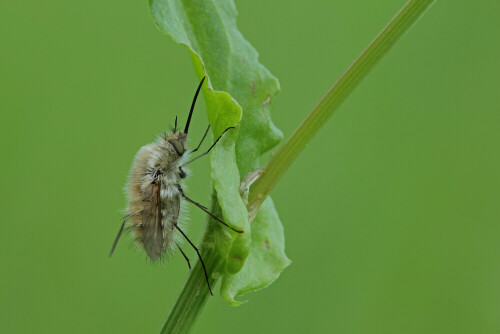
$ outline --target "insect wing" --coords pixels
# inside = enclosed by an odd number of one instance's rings
[[[148,255],[152,260],[156,260],[161,255],[164,243],[162,222],[161,203],[160,193],[161,189],[161,176],[159,176],[156,183],[151,185],[152,187],[151,196],[150,200],[146,203],[142,214],[143,244]]]

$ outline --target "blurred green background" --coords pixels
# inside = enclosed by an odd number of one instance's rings
[[[287,254],[294,262],[269,289],[245,296],[251,301],[237,308],[227,306],[218,296],[211,298],[193,333],[500,333],[500,205],[499,21],[499,1],[438,1],[382,61],[315,138],[272,193],[285,227]],[[0,120],[1,152],[0,333],[156,333],[187,276],[187,266],[179,253],[164,265],[152,265],[124,239],[111,260],[107,255],[118,228],[125,201],[122,190],[135,152],[179,117],[184,120],[197,83],[188,52],[157,31],[149,15],[147,1],[97,1],[28,0],[0,2]],[[261,61],[281,82],[282,91],[275,101],[274,119],[287,138],[325,91],[403,4],[404,0],[366,1],[237,1],[240,30],[259,52]],[[190,197],[207,204],[209,199],[209,168],[207,159],[196,163],[188,184]],[[193,120],[193,141],[198,141],[207,123],[202,101]],[[205,215],[192,207],[189,236],[198,239]]]

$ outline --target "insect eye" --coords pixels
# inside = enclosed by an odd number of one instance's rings
[[[182,156],[185,151],[184,146],[179,140],[175,139],[171,139],[167,141],[171,144],[173,144],[172,145],[177,153],[181,156]]]

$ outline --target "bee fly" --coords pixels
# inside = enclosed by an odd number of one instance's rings
[[[204,263],[198,249],[190,240],[181,228],[178,222],[181,209],[181,199],[193,204],[201,209],[215,220],[236,232],[243,233],[231,227],[208,211],[206,207],[187,197],[183,190],[183,180],[187,175],[184,167],[210,152],[225,132],[235,127],[228,127],[215,141],[207,151],[189,160],[189,155],[199,149],[210,129],[209,125],[198,146],[192,152],[186,149],[188,131],[197,97],[204,81],[205,76],[201,81],[195,93],[184,130],[177,130],[177,116],[176,118],[173,133],[161,136],[154,142],[141,148],[136,155],[130,172],[129,179],[126,189],[128,197],[128,205],[123,223],[114,242],[109,256],[111,256],[126,225],[131,231],[136,240],[143,248],[153,262],[178,247],[191,269],[189,259],[179,245],[182,238],[186,239],[196,252],[203,268],[210,293],[213,295]]]

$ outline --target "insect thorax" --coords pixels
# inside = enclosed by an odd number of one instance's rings
[[[167,136],[163,136],[158,138],[155,143],[151,144],[151,153],[148,160],[146,173],[150,175],[150,181],[154,183],[158,176],[161,175],[162,182],[165,187],[170,187],[175,186],[180,183],[181,178],[185,177],[179,167],[188,158],[188,152],[181,152],[184,154],[178,154],[179,147],[175,147],[174,143],[185,151],[186,141],[186,135],[182,132],[178,132]]]

